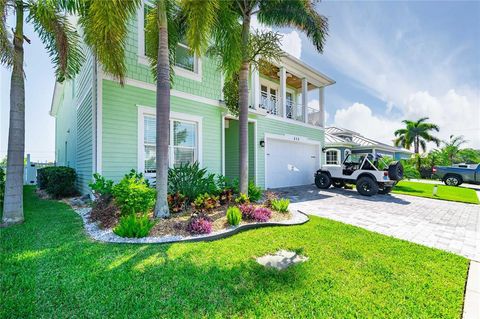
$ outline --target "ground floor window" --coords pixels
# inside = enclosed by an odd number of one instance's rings
[[[338,165],[339,163],[339,151],[337,150],[327,150],[326,153],[326,164],[329,165]]]
[[[191,163],[198,161],[198,122],[173,119],[170,121],[169,162],[169,167],[175,167],[182,164]],[[156,123],[155,116],[151,115],[145,115],[143,120],[144,128],[143,136],[144,166],[144,173],[156,173]]]

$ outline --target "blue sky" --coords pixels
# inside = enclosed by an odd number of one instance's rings
[[[303,34],[290,30],[282,29],[286,50],[336,80],[336,84],[326,89],[327,123],[355,130],[369,137],[389,142],[393,139],[393,131],[401,126],[401,120],[427,116],[441,127],[440,137],[446,139],[450,134],[464,135],[472,147],[480,148],[480,2],[434,2],[430,1],[418,2],[350,2],[326,1],[317,5],[317,10],[329,18],[330,29],[323,56],[317,53]],[[26,31],[33,43],[26,46],[26,152],[31,154],[35,160],[54,159],[54,120],[48,115],[54,83],[53,71],[47,55],[31,27],[27,27]],[[6,153],[9,80],[9,72],[1,68],[0,147],[0,158]]]

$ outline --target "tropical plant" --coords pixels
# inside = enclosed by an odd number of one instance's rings
[[[242,214],[239,208],[234,206],[228,208],[226,213],[227,221],[229,225],[235,226],[239,225],[242,219]]]
[[[464,163],[471,163],[475,164],[480,163],[480,150],[476,150],[471,148],[467,148],[465,149],[461,149],[458,154],[458,158],[459,162]]]
[[[187,231],[188,231],[192,234],[207,234],[211,233],[213,227],[211,218],[203,214],[199,214],[191,217],[188,223],[187,227]]]
[[[155,189],[150,188],[143,177],[139,179],[133,176],[127,174],[119,183],[114,186],[112,192],[116,202],[120,208],[123,215],[127,215],[137,213],[147,213],[154,207],[156,193]]]
[[[276,211],[283,213],[284,213],[288,212],[288,208],[291,200],[284,198],[281,199],[276,199],[272,200],[271,204],[271,208]]]
[[[265,207],[256,207],[253,213],[252,219],[257,222],[265,222],[269,220],[270,218],[272,213],[270,209]]]
[[[0,0],[0,63],[12,69],[10,92],[10,118],[7,160],[7,176],[3,217],[3,223],[8,224],[23,222],[23,175],[25,124],[24,42],[31,43],[24,33],[24,21],[32,24],[40,39],[44,44],[55,68],[55,74],[58,82],[71,79],[78,73],[84,60],[84,56],[79,45],[79,36],[68,18],[68,14],[75,14],[79,16],[79,23],[82,27],[85,43],[89,46],[103,67],[104,71],[120,79],[122,83],[126,70],[125,59],[125,41],[128,23],[142,0],[93,1],[63,0],[65,1]],[[6,23],[8,14],[13,14],[15,18],[15,26],[11,36]]]
[[[88,184],[94,194],[99,197],[103,196],[106,197],[110,197],[112,194],[114,182],[111,180],[106,179],[105,177],[98,173],[94,173],[93,176],[94,180],[90,183]]]
[[[200,194],[191,204],[191,205],[195,211],[202,212],[207,212],[219,206],[219,197],[214,195],[211,195],[207,193],[203,194]]]
[[[453,164],[456,159],[458,155],[460,150],[460,146],[466,143],[467,142],[462,135],[458,136],[450,135],[449,140],[442,140],[441,143],[443,146],[442,150],[446,155],[448,159],[450,165]]]
[[[199,163],[197,162],[190,164],[181,164],[180,166],[169,169],[168,174],[168,189],[169,193],[180,193],[186,196],[187,204],[194,200],[200,195],[206,192],[210,194],[216,194],[218,191],[214,174],[209,174],[205,168],[200,168]]]
[[[271,205],[273,201],[278,199],[278,194],[274,192],[270,191],[266,191],[264,195],[265,198],[263,204],[266,208],[267,207],[271,208]]]
[[[239,208],[242,214],[242,218],[246,220],[253,220],[254,214],[254,212],[256,208],[254,205],[247,203],[239,205]]]
[[[121,237],[134,238],[139,238],[146,237],[149,233],[152,228],[155,224],[146,214],[139,214],[141,215],[134,214],[130,214],[125,216],[120,217],[117,226],[113,230],[114,233]]]
[[[250,199],[247,194],[241,193],[235,198],[235,202],[238,204],[243,204],[250,203]]]
[[[180,193],[177,192],[173,194],[169,194],[167,198],[169,207],[169,211],[173,213],[177,213],[182,211],[185,209],[187,197],[184,195]]]
[[[216,0],[206,1],[184,0],[183,4],[186,14],[186,19],[192,27],[187,30],[187,38],[190,46],[199,52],[205,46],[210,35],[213,39],[215,51],[221,58],[220,64],[226,75],[227,80],[238,74],[239,108],[239,130],[240,158],[239,162],[240,180],[240,193],[248,193],[248,74],[252,63],[256,63],[261,55],[263,60],[277,55],[275,41],[261,42],[251,41],[251,20],[253,15],[257,14],[259,21],[267,26],[278,27],[294,27],[306,33],[318,51],[322,52],[327,32],[327,19],[316,12],[312,1],[306,0],[292,0],[288,1],[278,0]],[[276,36],[264,33],[263,38],[268,41]],[[258,45],[256,49],[251,48]]]
[[[262,188],[256,186],[254,182],[250,181],[248,189],[248,196],[251,202],[256,202],[260,200],[263,194],[263,192]]]
[[[425,152],[427,147],[426,146],[427,142],[432,142],[439,146],[441,141],[436,137],[430,134],[433,131],[439,132],[438,125],[431,123],[425,122],[429,119],[427,116],[416,121],[407,120],[403,120],[402,123],[404,123],[406,127],[401,129],[396,130],[394,133],[396,137],[394,141],[395,146],[401,146],[409,150],[413,144],[415,154],[418,155],[421,149]],[[416,155],[417,161],[417,170],[419,170],[421,165],[421,157]]]

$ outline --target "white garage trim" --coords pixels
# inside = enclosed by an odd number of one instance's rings
[[[296,142],[301,144],[305,144],[317,146],[317,152],[318,152],[316,157],[317,161],[317,167],[320,168],[321,162],[321,142],[319,141],[312,140],[306,137],[300,136],[291,135],[287,134],[283,135],[269,133],[265,133],[265,137],[264,138],[265,142],[264,169],[264,185],[267,190],[268,186],[268,158],[267,156],[268,140],[274,139],[275,140],[281,140],[291,142]],[[313,177],[314,172],[312,172]]]

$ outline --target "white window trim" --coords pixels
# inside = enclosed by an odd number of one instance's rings
[[[325,164],[328,165],[340,165],[341,159],[341,151],[338,149],[334,148],[330,148],[325,150]],[[331,151],[335,151],[337,154],[337,160],[336,164],[331,164],[327,163],[327,153]]]
[[[137,13],[137,40],[138,38],[137,47],[138,63],[149,66],[150,64],[147,57],[146,58],[145,50],[144,17],[144,8],[145,4],[142,0],[142,4]],[[195,67],[195,71],[193,72],[182,68],[177,66],[173,66],[173,69],[176,75],[186,78],[194,80],[200,82],[202,81],[202,59],[195,54],[194,53]]]
[[[145,160],[144,149],[144,116],[156,116],[156,109],[152,107],[137,105],[138,109],[138,120],[137,159],[137,165],[138,171],[143,173],[145,169],[145,165],[144,160]],[[180,121],[193,122],[197,124],[197,160],[200,166],[203,167],[203,117],[183,113],[175,112],[170,112],[170,120],[176,120]],[[144,176],[154,176],[154,173],[149,173]]]

